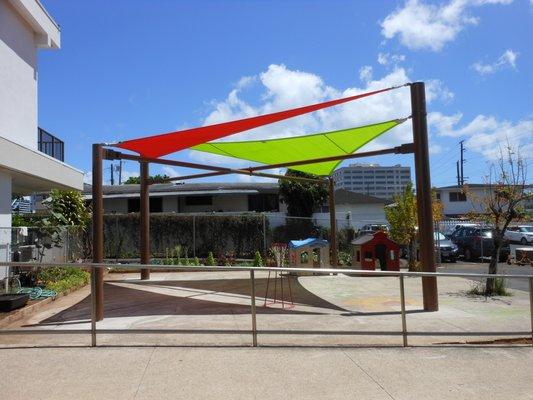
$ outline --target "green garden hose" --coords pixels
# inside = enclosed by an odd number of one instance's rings
[[[19,292],[17,293],[28,294],[31,300],[35,300],[41,298],[55,297],[58,295],[55,291],[47,289],[44,289],[40,287],[23,287],[17,291]]]

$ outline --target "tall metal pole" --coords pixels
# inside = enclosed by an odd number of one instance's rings
[[[422,264],[422,270],[425,272],[435,272],[433,222],[431,187],[429,162],[427,116],[425,94],[425,86],[423,82],[415,82],[410,86],[411,95],[412,117],[415,166],[417,203],[420,249],[420,260]],[[422,283],[424,310],[429,311],[438,311],[438,293],[436,277],[422,277]]]
[[[460,169],[459,165],[459,161],[456,162],[457,176],[457,185],[460,186],[461,186]]]
[[[463,186],[464,184],[464,140],[461,140],[460,143],[460,185]]]
[[[103,231],[103,154],[104,150],[101,144],[93,144],[92,149],[93,156],[92,165],[92,215],[93,263],[103,263],[103,244],[104,242]],[[95,299],[95,320],[99,321],[103,319],[104,313],[103,304],[104,300],[103,289],[103,269],[94,267],[91,271],[95,282],[93,295]]]
[[[337,237],[336,218],[335,205],[334,182],[333,178],[331,176],[328,180],[329,186],[329,201],[330,223],[330,235],[331,257],[330,263],[335,269],[338,265],[338,258]]]
[[[149,195],[149,163],[145,161],[141,161],[140,164],[140,256],[141,264],[150,264],[150,257],[151,253],[150,244],[150,218]],[[141,269],[141,279],[146,280],[150,279],[150,269]]]

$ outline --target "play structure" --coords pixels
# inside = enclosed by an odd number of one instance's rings
[[[289,242],[289,264],[291,267],[310,268],[326,268],[330,267],[330,248],[328,240],[313,238],[308,238],[303,240],[293,240]]]
[[[379,231],[376,233],[362,236],[352,241],[352,266],[354,269],[373,270],[379,269],[383,271],[399,271],[400,267],[399,258],[399,254],[400,248],[398,244],[390,239],[385,232]]]
[[[140,246],[141,264],[149,264],[151,255],[150,247],[149,168],[150,163],[189,168],[206,172],[166,179],[168,182],[235,174],[301,181],[328,186],[329,194],[331,266],[338,266],[337,232],[335,216],[334,185],[331,175],[334,170],[343,160],[388,154],[414,154],[420,243],[420,256],[423,272],[435,272],[431,195],[425,92],[424,82],[415,82],[306,106],[238,120],[150,136],[109,144],[93,143],[92,194],[93,220],[93,263],[103,263],[103,199],[102,186],[103,160],[127,160],[140,162]],[[394,90],[401,90],[409,86],[411,101],[411,115],[369,125],[296,137],[240,142],[212,142],[217,139],[276,122]],[[263,164],[242,168],[229,168],[218,165],[208,165],[162,158],[167,155],[185,149],[219,154]],[[407,121],[412,120],[412,141],[392,148],[357,153],[358,149],[386,132]],[[424,310],[438,311],[438,299],[436,277],[422,277]],[[103,269],[94,267],[95,281],[95,320],[103,320]],[[317,178],[291,177],[264,172],[275,168],[288,168],[315,174]],[[141,269],[141,279],[149,279],[150,269]]]

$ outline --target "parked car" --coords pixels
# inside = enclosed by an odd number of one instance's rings
[[[361,236],[375,233],[379,231],[389,232],[389,229],[387,225],[383,224],[366,224],[359,230],[358,235]]]
[[[479,227],[479,225],[475,223],[458,223],[452,226],[444,232],[444,234],[447,238],[451,238],[455,232],[457,232],[460,228],[467,227]]]
[[[458,255],[458,246],[449,239],[448,239],[441,233],[435,232],[434,235],[435,248],[437,255],[440,250],[440,257],[441,261],[456,262]]]
[[[533,226],[522,225],[520,226],[508,227],[505,234],[506,239],[512,242],[519,243],[525,245],[529,244],[533,244]]]
[[[470,227],[462,227],[453,233],[453,234],[450,240],[458,246],[458,255],[463,256],[466,261],[472,261],[481,258],[491,257],[494,246],[492,235],[492,231],[490,228]],[[500,252],[500,261],[506,261],[510,253],[509,244],[505,243]]]
[[[434,239],[435,257],[437,258],[439,250],[440,252],[440,261],[456,262],[458,255],[458,246],[449,239],[445,237],[442,233],[434,232]],[[400,245],[400,258],[407,258],[408,248],[404,245]],[[418,243],[417,252],[417,259],[419,259],[419,245]]]

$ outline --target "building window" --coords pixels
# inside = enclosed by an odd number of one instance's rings
[[[185,199],[185,204],[188,206],[208,206],[212,205],[212,196],[187,196]]]
[[[466,196],[466,194],[462,192],[450,192],[449,195],[449,201],[452,202],[463,202],[467,201]]]
[[[258,212],[279,212],[279,199],[277,194],[256,194],[254,195],[248,195],[248,210]]]
[[[163,211],[163,201],[162,197],[150,197],[149,202],[150,213],[159,213]],[[128,213],[135,213],[140,211],[140,198],[129,198],[128,201]]]

